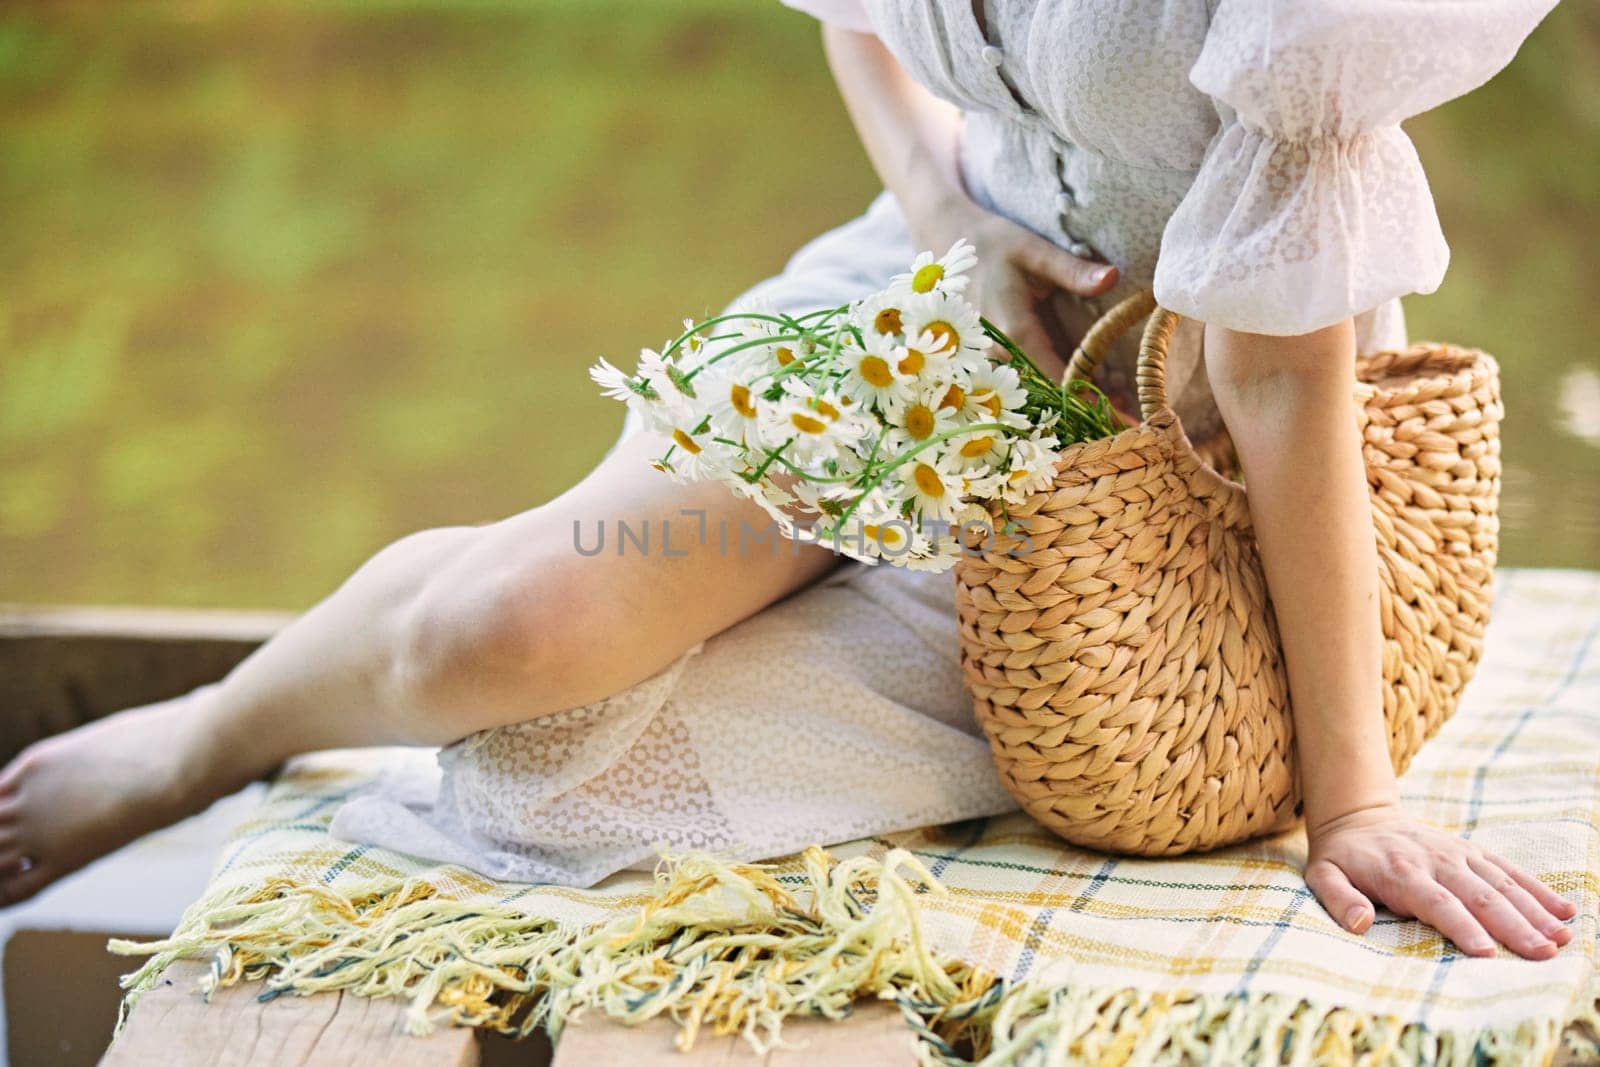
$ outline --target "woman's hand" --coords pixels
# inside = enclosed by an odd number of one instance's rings
[[[957,191],[944,198],[936,209],[907,208],[908,227],[919,247],[941,254],[963,236],[975,246],[979,264],[970,272],[967,299],[1019,345],[1047,373],[1060,375],[1070,352],[1058,352],[1041,312],[1052,292],[1058,289],[1089,298],[1107,292],[1117,282],[1117,267],[1073,255],[1022,226],[986,210],[969,199],[964,192]]]
[[[1550,959],[1574,934],[1563,922],[1577,914],[1576,906],[1518,867],[1462,838],[1414,820],[1393,804],[1352,811],[1309,830],[1310,850],[1305,880],[1332,917],[1354,933],[1364,933],[1374,921],[1374,902],[1381,903],[1402,918],[1416,918],[1436,928],[1470,956],[1493,956],[1498,941],[1526,959]]]

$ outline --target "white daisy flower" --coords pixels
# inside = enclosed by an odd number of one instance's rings
[[[894,455],[957,426],[954,409],[943,404],[951,384],[947,382],[931,381],[923,384],[887,406],[883,413],[885,422],[890,426],[880,449],[880,454]]]
[[[963,495],[974,502],[992,500],[1000,497],[1006,487],[1006,477],[1003,469],[998,471],[991,468],[982,468],[962,472],[962,487]]]
[[[601,357],[596,364],[589,369],[589,375],[592,381],[601,388],[603,396],[626,403],[638,395],[637,389],[643,386],[642,380],[638,385],[634,384],[632,377]]]
[[[940,290],[924,294],[914,294],[905,300],[903,320],[907,339],[928,337],[927,350],[952,358],[960,351],[982,352],[989,347],[989,339],[983,331],[978,313],[969,303],[957,295]]]
[[[921,539],[912,549],[896,562],[908,570],[944,573],[953,568],[963,555],[961,543],[953,531],[934,537]]]
[[[999,422],[1020,428],[1028,426],[1028,418],[1019,411],[1027,400],[1027,395],[1021,384],[1017,372],[1011,367],[984,360],[981,364],[974,366],[960,384],[963,390],[959,412],[962,421]]]
[[[746,464],[736,466],[731,476],[724,479],[725,483],[739,496],[757,504],[783,529],[792,523],[792,517],[786,509],[794,505],[796,501],[795,496],[766,477],[759,478],[753,482],[740,475],[753,473],[754,468]]]
[[[936,258],[928,251],[920,252],[913,262],[909,273],[893,276],[889,288],[918,293],[926,293],[939,289],[958,294],[966,288],[969,280],[964,274],[978,263],[975,248],[964,239],[959,239],[943,256]]]
[[[667,434],[674,446],[656,465],[676,482],[687,483],[713,479],[722,480],[727,474],[735,454],[728,448],[712,440],[710,430],[698,434],[680,427],[674,427]]]
[[[856,302],[850,309],[849,320],[869,342],[873,338],[898,339],[904,335],[905,307],[909,293],[886,290],[870,295]]]
[[[817,482],[801,479],[792,486],[793,495],[798,502],[812,513],[835,520],[845,510],[857,491],[847,483]]]
[[[1030,495],[1048,488],[1054,483],[1058,456],[1055,448],[1056,440],[1050,437],[1038,438],[1030,437],[1013,440],[1005,471],[1004,499],[1011,504],[1021,504]]]
[[[903,376],[926,381],[930,379],[949,379],[953,377],[955,368],[954,351],[943,346],[938,335],[931,332],[925,332],[919,336],[908,337],[903,345],[895,350],[894,368]]]
[[[892,342],[878,335],[867,334],[867,347],[853,348],[839,354],[848,371],[839,386],[845,394],[863,405],[881,410],[892,404],[905,400],[911,394],[913,378],[899,371],[898,366],[904,354],[896,350]]]
[[[640,352],[637,374],[645,380],[664,397],[676,396],[694,398],[692,386],[685,378],[684,371],[654,349],[646,348]]]
[[[874,428],[873,421],[854,411],[835,394],[817,394],[810,385],[791,378],[785,380],[785,395],[776,401],[759,404],[760,438],[769,448],[789,442],[791,460],[803,464],[827,461],[847,449]]]
[[[903,491],[909,499],[913,508],[925,520],[937,520],[948,523],[953,521],[961,512],[966,503],[961,496],[961,475],[951,468],[950,462],[939,449],[930,449],[904,462],[896,471]]]
[[[860,522],[852,533],[854,537],[854,545],[864,557],[897,561],[907,557],[915,543],[915,533],[910,523],[897,517],[890,517],[878,522]]]
[[[969,477],[977,476],[980,468],[987,470],[1003,466],[1009,451],[1009,439],[1007,434],[1000,430],[989,429],[975,431],[950,438],[946,445],[952,464],[965,475]]]
[[[759,397],[749,384],[731,372],[724,372],[719,364],[696,377],[695,384],[704,410],[711,420],[711,428],[715,436],[746,443],[756,440]]]
[[[959,381],[966,381],[974,375],[982,372],[984,368],[995,365],[984,351],[963,347],[952,356],[949,373]]]
[[[911,550],[918,535],[911,522],[900,516],[897,502],[892,502],[880,487],[860,499],[849,518],[826,530],[823,543],[852,558],[871,563],[883,559],[897,561]]]

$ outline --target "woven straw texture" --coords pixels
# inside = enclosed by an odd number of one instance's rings
[[[1165,395],[1163,360],[1177,319],[1143,293],[1118,306],[1087,336],[1068,373],[1083,378],[1115,337],[1148,315],[1138,371],[1143,424],[1106,438],[1065,448],[1054,485],[1007,511],[1020,532],[996,537],[956,567],[963,672],[1004,782],[1028,814],[1072,843],[1114,852],[1157,856],[1209,849],[1288,827],[1298,816],[1298,788],[1285,670],[1243,486],[1220,475],[1195,453]],[[1380,556],[1385,718],[1397,773],[1452,713],[1480,657],[1496,553],[1501,405],[1496,364],[1487,354],[1446,345],[1421,344],[1359,360],[1356,399]]]

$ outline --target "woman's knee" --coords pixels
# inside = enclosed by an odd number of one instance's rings
[[[441,736],[429,740],[452,740],[488,726],[529,718],[576,703],[586,666],[601,638],[592,614],[604,595],[587,569],[556,558],[546,545],[524,545],[510,554],[488,527],[475,544],[454,556],[425,582],[405,613],[398,650],[406,704],[426,720],[424,728]]]

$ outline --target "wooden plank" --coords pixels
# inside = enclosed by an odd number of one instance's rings
[[[279,997],[262,1003],[259,984],[244,983],[218,991],[207,1005],[194,989],[205,969],[202,963],[185,961],[173,966],[162,983],[143,996],[124,1031],[100,1060],[102,1067],[231,1067],[264,1064],[316,1067],[478,1067],[480,1062],[475,1031],[443,1026],[424,1038],[408,1035],[403,1028],[404,1003],[395,1000],[363,998],[340,993]]]
[[[308,997],[284,996],[262,1004],[256,997],[260,986],[242,985],[219,991],[207,1006],[193,990],[204,965],[186,962],[174,966],[161,986],[145,994],[124,1032],[101,1061],[101,1067],[230,1067],[265,1063],[365,1067],[588,1067],[592,1064],[626,1064],[632,1067],[803,1067],[820,1062],[832,1067],[891,1067],[915,1064],[915,1038],[895,1005],[862,1001],[845,1021],[799,1017],[785,1024],[785,1037],[792,1046],[758,1056],[742,1038],[702,1035],[688,1054],[678,1052],[673,1043],[678,1028],[669,1020],[657,1019],[638,1027],[625,1027],[591,1011],[566,1028],[552,1060],[542,1034],[517,1043],[463,1029],[441,1028],[424,1039],[404,1033],[402,1003],[329,993]],[[1557,1053],[1552,1067],[1574,1067],[1594,1060],[1564,1049]],[[1572,1027],[1585,1040],[1592,1038],[1584,1027]]]
[[[631,1067],[806,1067],[818,1063],[833,1067],[891,1067],[915,1064],[915,1038],[896,1005],[876,1001],[859,1002],[851,1016],[841,1021],[809,1017],[787,1020],[783,1033],[789,1046],[758,1055],[741,1037],[701,1034],[688,1054],[679,1052],[673,1044],[678,1028],[668,1019],[655,1019],[637,1027],[622,1026],[593,1011],[586,1013],[564,1030],[557,1044],[552,1067],[588,1067],[592,1064],[627,1064]]]
[[[29,608],[0,605],[0,761],[6,760],[31,743],[124,708],[170,698],[220,679],[292,617],[284,614],[143,609],[77,608]]]
[[[6,1023],[5,1030],[6,1057],[11,1067],[91,1067],[99,1061],[112,1035],[121,996],[117,979],[135,966],[129,959],[108,954],[105,946],[113,931],[45,930],[24,928],[15,930],[4,941],[3,960]]]

